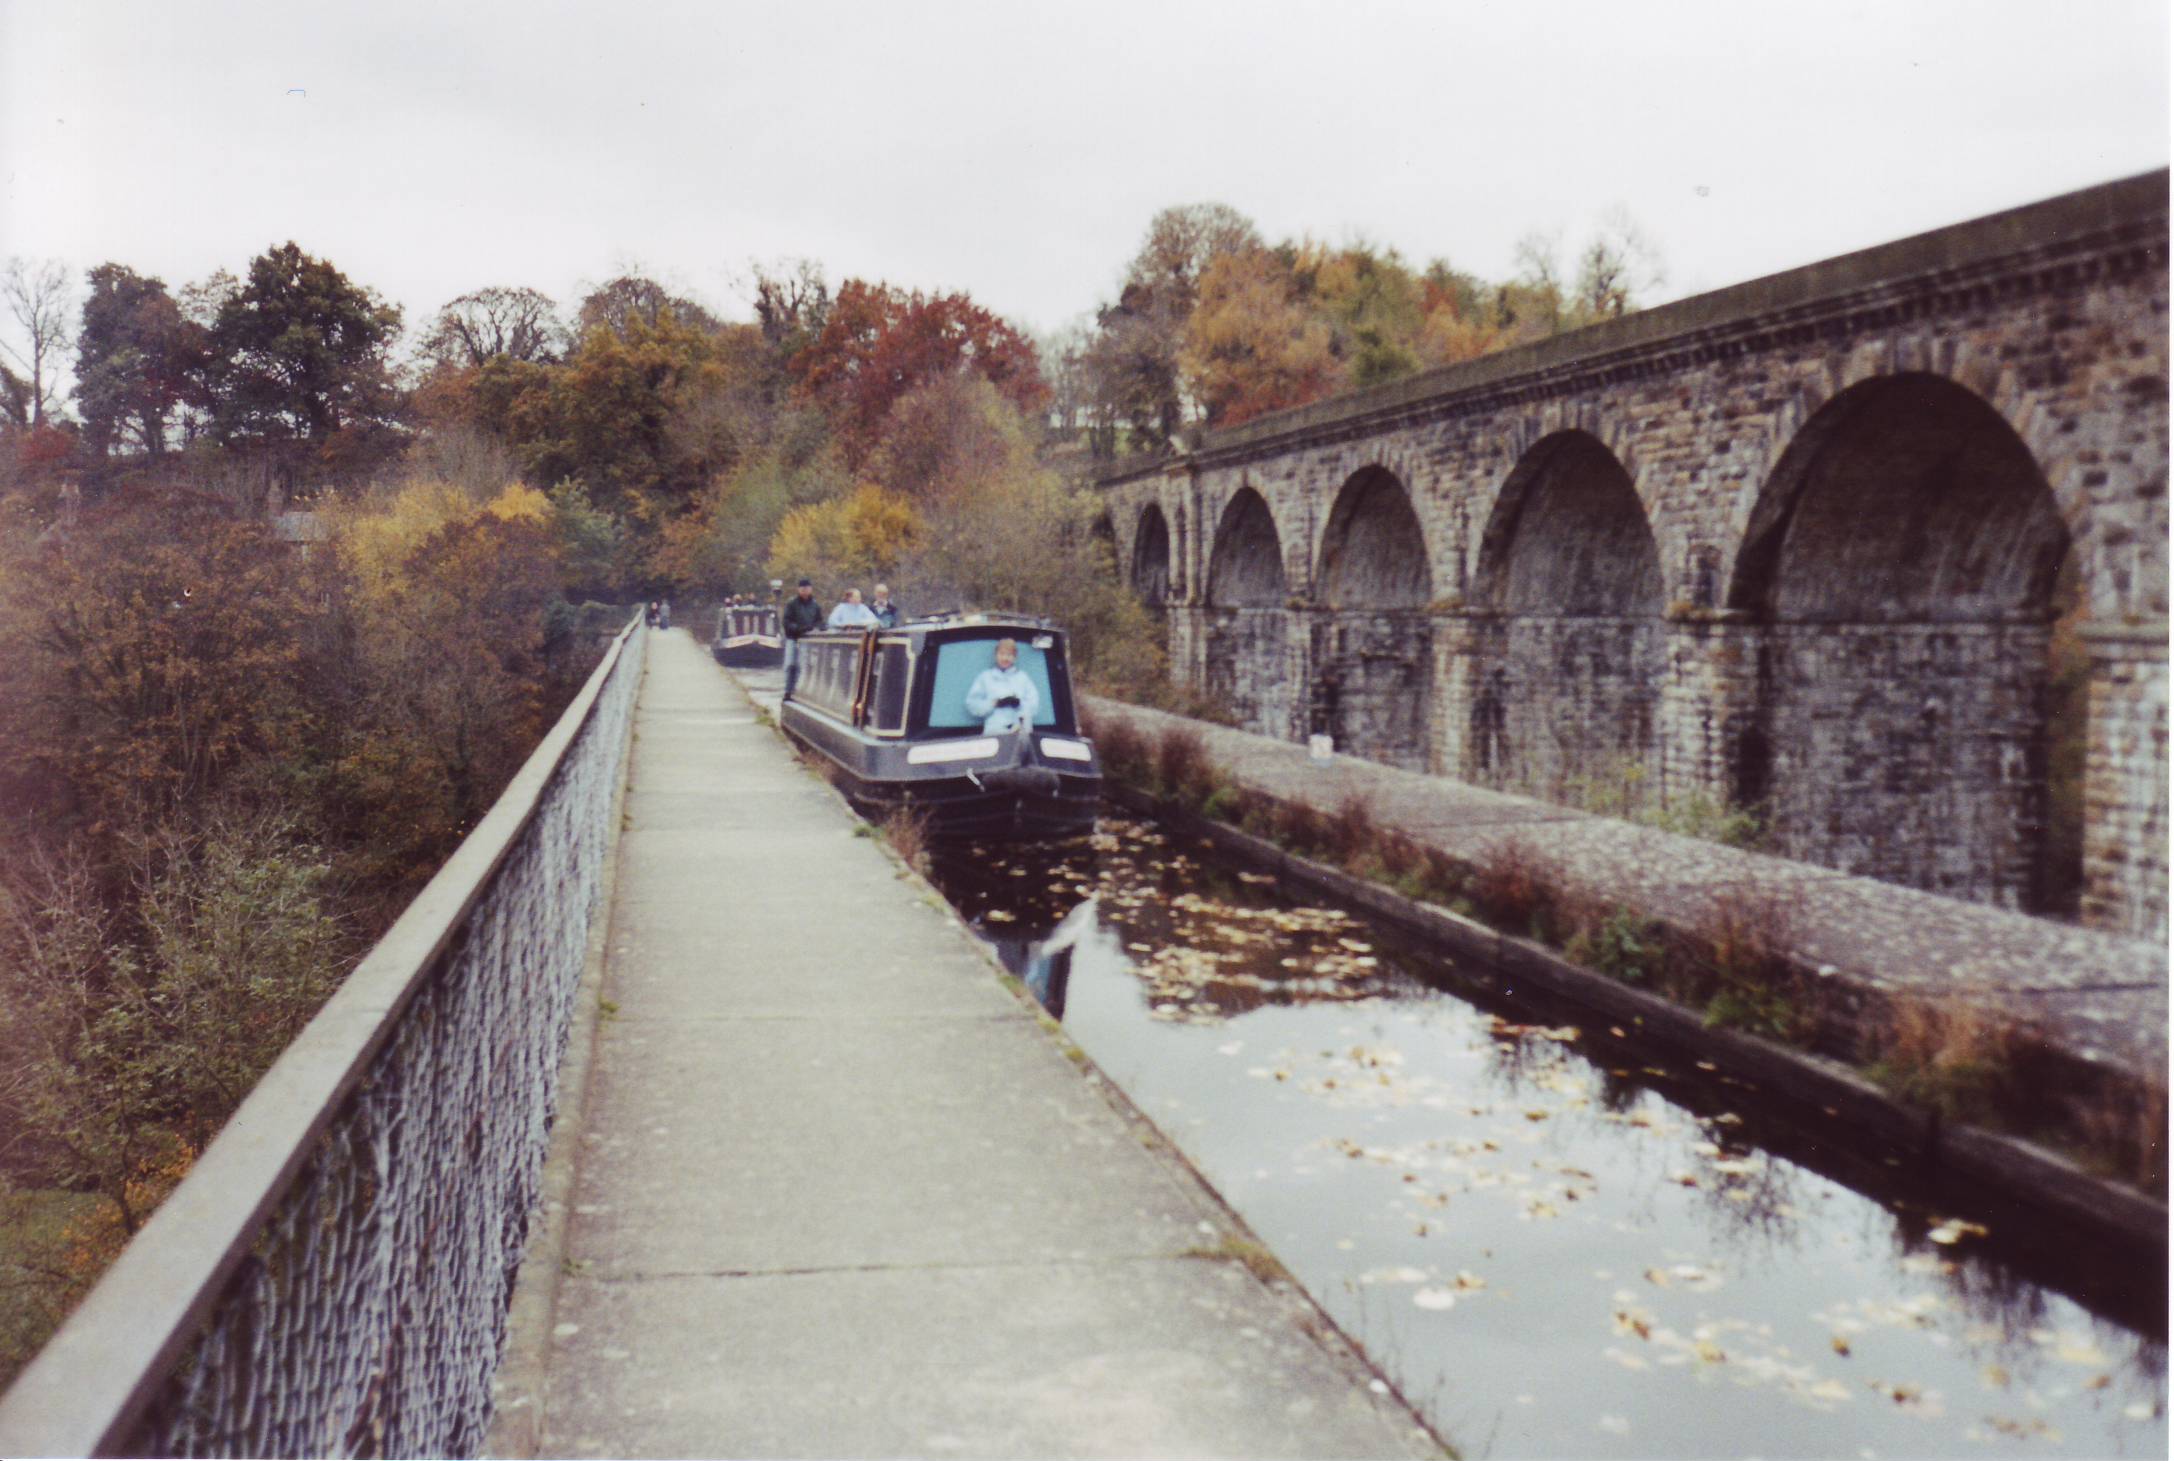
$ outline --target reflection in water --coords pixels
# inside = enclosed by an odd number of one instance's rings
[[[2023,1444],[2031,1454],[2165,1454],[2164,1273],[2033,1231],[2021,1216],[1942,1189],[1901,1156],[1766,1111],[1746,1083],[1656,1058],[1624,1031],[1506,994],[1501,976],[1415,953],[1342,910],[1292,905],[1265,876],[1221,867],[1151,827],[1120,821],[1057,851],[948,854],[935,879],[1091,1057],[1174,1141],[1448,1438],[1468,1451],[1554,1455],[1942,1455]]]

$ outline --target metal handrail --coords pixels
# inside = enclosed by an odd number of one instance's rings
[[[445,1262],[455,1229],[484,1236],[469,1244],[491,1268],[517,1263],[556,1093],[555,1072],[600,885],[610,794],[596,811],[598,781],[618,776],[646,639],[637,615],[488,813],[259,1082],[184,1179],[0,1401],[0,1456],[230,1452],[264,1455],[401,1450],[449,1456],[479,1446],[503,1327],[503,1295],[488,1336],[461,1335],[459,1348],[489,1353],[446,1381],[417,1373],[426,1324],[449,1307],[486,1314],[493,1283],[510,1295],[512,1270],[465,1279],[486,1303],[416,1294],[407,1269]],[[434,1115],[426,1084],[480,1073],[494,1094],[446,1091],[438,1099],[479,1127],[509,1074],[526,1082],[510,1110],[488,1112],[499,1127],[498,1171],[468,1186],[514,1211],[446,1210],[444,1173],[394,1169],[397,1162],[465,1165],[472,1153],[431,1153],[415,1145]],[[369,1335],[352,1341],[335,1330],[351,1316],[315,1314],[330,1287],[368,1307]],[[474,1007],[496,1014],[503,1029],[463,1030],[474,1051],[437,1044]],[[432,1255],[403,1258],[392,1239],[420,1232]],[[532,1004],[551,1014],[556,1030],[536,1024]],[[423,1222],[397,1204],[430,1204]],[[283,1356],[307,1373],[281,1373]]]

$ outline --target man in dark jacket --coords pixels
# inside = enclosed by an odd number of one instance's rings
[[[824,612],[821,605],[814,599],[812,581],[804,577],[798,583],[795,596],[787,601],[781,617],[782,632],[785,640],[785,672],[784,693],[789,697],[796,683],[799,667],[799,640],[806,634],[824,626]]]

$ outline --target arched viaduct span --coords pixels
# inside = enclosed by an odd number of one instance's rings
[[[2150,934],[2166,930],[2167,755],[2168,175],[2164,170],[1871,249],[1203,437],[1188,451],[1102,479],[1120,562],[1143,598],[1165,609],[1174,673],[1230,705],[1248,728],[1288,738],[1327,731],[1349,752],[1565,802],[1624,784],[1672,805],[1696,796],[1763,808],[1773,849],[1788,856],[1965,898]]]

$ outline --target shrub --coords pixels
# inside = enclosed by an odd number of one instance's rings
[[[1570,940],[1565,953],[1574,961],[1629,983],[1653,980],[1662,969],[1663,945],[1657,924],[1626,908],[1615,908],[1597,921],[1581,928]]]
[[[918,870],[926,869],[929,846],[929,815],[924,809],[901,804],[888,814],[880,829],[885,840],[910,866]]]
[[[1155,746],[1154,778],[1160,794],[1181,804],[1197,808],[1202,805],[1221,778],[1218,769],[1209,757],[1204,739],[1198,732],[1182,726],[1164,729]]]
[[[1321,826],[1327,853],[1354,871],[1358,871],[1362,861],[1375,856],[1379,833],[1369,804],[1363,796],[1355,792],[1346,796],[1337,809]]]
[[[1546,942],[1557,942],[1562,900],[1559,871],[1523,838],[1514,836],[1494,845],[1468,883],[1470,895],[1487,917],[1501,927],[1528,930],[1532,936]]]
[[[1819,1018],[1788,954],[1794,910],[1788,899],[1752,888],[1735,887],[1723,889],[1696,927],[1675,941],[1666,958],[1672,993],[1691,1002],[1705,1002],[1707,1023],[1791,1041],[1803,1041],[1818,1032]]]
[[[2023,1041],[2020,1032],[1966,996],[1904,996],[1891,1002],[1873,1077],[1904,1100],[1936,1111],[1949,1120],[1986,1121],[2018,1101],[2014,1088]]]

